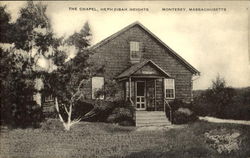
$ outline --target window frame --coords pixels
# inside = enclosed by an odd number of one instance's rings
[[[140,42],[136,41],[130,41],[129,45],[130,47],[130,59],[133,60],[139,60],[141,58],[140,55]],[[136,53],[137,55],[136,56],[138,57],[134,57],[133,58],[132,53]]]
[[[175,99],[175,79],[171,78],[165,78],[164,81],[164,88],[165,96],[163,96],[167,99]],[[167,90],[173,90],[173,97],[167,97]],[[167,85],[167,80],[172,80],[172,84],[171,88],[168,88]]]
[[[104,100],[105,96],[103,95],[99,96],[99,98],[96,98],[94,93],[98,90],[93,90],[95,89],[92,88],[94,88],[93,83],[93,79],[96,78],[102,78],[103,81],[102,86],[103,89],[104,88],[105,82],[105,78],[102,76],[94,76],[92,77],[91,78],[91,95],[92,99],[97,99]],[[100,88],[99,87],[98,91],[100,89],[102,89]]]

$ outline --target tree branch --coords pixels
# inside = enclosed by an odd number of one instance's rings
[[[83,85],[85,80],[83,80],[85,79],[81,80],[80,84],[78,85],[77,90],[73,95],[71,98],[71,102],[74,102],[75,99],[76,101],[80,99],[82,96],[82,94],[80,92],[80,89],[82,85]],[[79,92],[80,94],[78,98],[76,100],[75,98],[78,94]]]
[[[68,115],[69,113],[69,112],[66,106],[67,105],[63,105],[65,110]]]
[[[57,97],[55,99],[55,107],[58,113],[59,118],[62,123],[64,123],[64,121],[59,111],[59,109]]]

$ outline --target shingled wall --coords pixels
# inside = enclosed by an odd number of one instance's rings
[[[186,101],[190,101],[191,97],[192,83],[191,85],[192,74],[181,61],[180,61],[170,53],[168,49],[164,47],[164,46],[138,25],[136,25],[111,40],[100,46],[94,49],[95,54],[90,58],[97,63],[95,64],[100,64],[105,66],[105,71],[103,75],[106,79],[109,78],[113,78],[117,76],[126,69],[131,66],[130,59],[130,48],[129,41],[136,41],[140,42],[140,50],[142,54],[142,59],[150,59],[162,68],[174,78],[175,78],[176,98],[178,99],[182,99]],[[158,97],[162,97],[162,93],[164,92],[160,89],[162,85],[162,81],[158,81],[157,84],[158,89],[157,94]]]

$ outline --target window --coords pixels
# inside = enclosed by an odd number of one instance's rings
[[[104,84],[104,77],[92,77],[92,99],[100,99],[104,99],[104,95],[101,95],[97,98],[96,98],[97,92],[103,88]]]
[[[164,96],[168,99],[174,99],[175,97],[175,88],[174,79],[167,79],[163,80],[166,82],[164,82],[165,88],[165,95],[167,96]]]
[[[133,59],[140,59],[139,48],[139,42],[131,41],[130,44],[130,58]]]

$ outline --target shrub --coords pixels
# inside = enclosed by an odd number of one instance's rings
[[[12,109],[13,109],[12,118],[13,118],[10,123],[14,127],[22,127],[22,128],[30,126],[35,127],[39,127],[41,121],[44,119],[42,110],[40,106],[34,101],[29,101],[31,102],[25,102],[25,104],[17,104],[19,105],[13,104]]]
[[[78,100],[74,105],[72,109],[72,113],[71,117],[72,121],[74,119],[83,118],[85,114],[92,110],[94,107],[94,103],[89,102],[81,100]],[[64,107],[65,106],[59,106],[59,109],[60,113],[64,120],[67,120],[68,119],[68,115],[65,110]],[[50,113],[49,118],[54,118],[58,117],[58,116],[54,110],[53,113],[51,111],[51,115]],[[58,103],[61,104],[63,103]]]
[[[212,88],[205,91],[199,96],[195,98],[194,99],[194,103],[196,106],[196,112],[200,115],[208,115],[212,116],[219,117],[223,118],[224,112],[223,114],[223,110],[227,108],[231,105],[233,104],[233,98],[235,97],[236,93],[234,89],[226,86],[226,83],[224,79],[219,76],[217,76],[217,78],[213,81],[212,82]]]
[[[113,101],[101,100],[83,100],[85,101],[80,101],[76,103],[73,109],[72,118],[77,118],[81,117],[84,121],[98,122],[102,122],[117,123],[121,125],[133,125],[135,124],[133,118],[134,111],[135,109],[129,104],[131,103],[126,101],[120,100]],[[63,119],[67,119],[67,115],[64,109],[60,105],[61,116],[62,114]],[[84,115],[87,114],[86,116]]]
[[[198,118],[190,109],[186,108],[179,108],[179,109],[173,112],[173,123],[176,124],[184,124],[190,122],[192,122],[198,119]]]
[[[131,105],[130,107],[130,103],[122,100],[111,101],[97,100],[99,101],[94,101],[95,107],[93,111],[94,111],[95,115],[96,116],[92,117],[91,121],[96,121],[113,123],[117,123],[121,125],[133,125],[135,124],[133,118],[134,109]]]
[[[85,102],[81,100],[80,100],[76,102],[73,109],[72,116],[73,119],[81,118],[82,117],[87,113],[95,107],[90,103],[86,102]]]
[[[187,123],[191,121],[195,121],[197,118],[196,113],[192,110],[194,109],[193,104],[189,103],[186,103],[179,99],[175,99],[175,100],[169,103],[171,107],[172,111],[172,120],[174,124],[180,124]],[[165,115],[170,119],[170,114],[168,108]]]
[[[134,125],[133,117],[133,113],[131,113],[131,110],[127,108],[121,107],[117,107],[119,108],[115,108],[112,113],[107,119],[107,122],[113,123],[117,123],[121,125]]]
[[[110,115],[114,108],[114,102],[102,100],[96,100],[98,101],[94,101],[94,110],[96,114],[94,118],[93,116],[93,121],[107,122],[106,121],[107,119],[109,115]]]
[[[230,105],[226,108],[222,110],[223,118],[225,119],[229,119],[246,120],[250,120],[250,104],[240,104],[240,105],[236,103],[235,103],[231,105]]]
[[[40,76],[39,72],[33,73],[34,72],[33,68],[35,65],[32,59],[26,57],[21,53],[17,53],[14,49],[8,50],[4,50],[0,48],[0,65],[1,69],[0,82],[0,87],[1,91],[0,95],[1,113],[1,123],[11,126],[16,127],[38,126],[40,122],[43,118],[42,110],[39,105],[35,104],[37,103],[33,101],[33,95],[37,93],[41,87],[37,85],[37,80]]]
[[[207,99],[209,98],[205,95],[211,90],[206,90],[206,91],[202,93],[194,99],[193,105],[193,109],[198,115],[203,116],[209,116],[218,117],[224,119],[229,119],[246,120],[250,120],[250,108],[249,103],[245,103],[243,99],[245,98],[243,97],[240,96],[244,96],[244,94],[237,94],[237,96],[232,97],[232,101],[231,101],[223,106],[221,104],[219,105],[213,101],[213,97],[210,98],[212,99]],[[217,106],[221,106],[221,107],[220,111]]]
[[[193,105],[193,109],[198,115],[203,116],[211,116],[220,118],[225,119],[249,120],[250,120],[250,104],[249,100],[250,88],[245,88],[235,89],[228,87],[225,86],[225,82],[219,81],[214,81],[213,84],[212,89],[208,89],[201,92],[194,98]],[[220,80],[222,79],[218,79],[216,80]]]
[[[78,118],[81,117],[83,121],[98,122],[106,122],[107,117],[109,116],[112,111],[114,107],[114,103],[110,101],[100,100],[85,100],[83,101],[79,101],[75,104],[72,117],[74,118]],[[62,110],[63,112],[63,109]],[[65,116],[66,118],[66,115]]]

